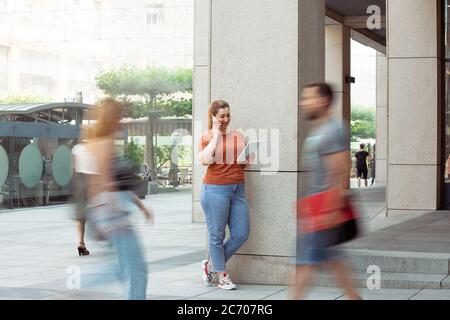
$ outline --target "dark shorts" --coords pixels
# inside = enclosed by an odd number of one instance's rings
[[[358,178],[363,177],[363,179],[367,179],[368,175],[368,169],[357,169],[357,176]]]
[[[297,254],[296,265],[315,265],[327,262],[339,260],[340,255],[338,250],[334,247],[327,245],[330,241],[330,237],[334,236],[328,231],[318,231],[320,232],[315,232],[300,234],[297,235]]]

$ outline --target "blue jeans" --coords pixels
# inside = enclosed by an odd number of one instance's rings
[[[124,282],[126,293],[128,300],[145,300],[146,296],[147,282],[148,281],[147,274],[147,266],[144,258],[142,249],[139,243],[137,236],[134,231],[127,230],[111,237],[110,241],[116,253],[119,264],[121,277]]]
[[[133,230],[118,231],[108,237],[108,243],[113,251],[115,256],[112,262],[109,260],[97,265],[96,272],[89,272],[83,275],[82,280],[83,288],[91,287],[109,283],[115,281],[119,278],[124,283],[126,296],[128,300],[145,300],[148,280],[147,273],[147,267],[141,246],[136,234]]]
[[[245,183],[218,185],[202,184],[201,200],[201,204],[205,214],[208,232],[208,240],[209,252],[215,272],[225,272],[225,264],[247,240],[249,235],[249,218],[247,201],[245,195]],[[227,225],[229,226],[230,234],[230,238],[224,243]]]

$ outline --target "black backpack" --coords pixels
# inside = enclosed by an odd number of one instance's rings
[[[120,191],[135,191],[137,188],[137,183],[133,168],[133,162],[125,157],[114,157],[112,163],[111,168],[111,172],[114,182],[115,180],[116,188]]]

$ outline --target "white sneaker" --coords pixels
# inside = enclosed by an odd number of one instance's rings
[[[209,287],[213,278],[214,274],[215,273],[211,271],[210,272],[208,267],[209,263],[209,260],[205,260],[203,261],[202,262],[202,279],[205,285]]]
[[[224,277],[220,280],[219,281],[218,287],[225,290],[232,290],[236,289],[236,285],[232,282],[228,274],[225,274],[225,277]]]

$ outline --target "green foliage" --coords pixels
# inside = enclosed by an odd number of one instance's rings
[[[157,161],[156,161],[158,169],[166,165],[168,166],[171,159],[172,151],[174,146],[168,145],[164,145],[156,148],[156,157]],[[178,166],[185,167],[192,165],[192,148],[189,146],[178,146]]]
[[[352,108],[351,116],[352,120],[362,120],[370,122],[375,122],[376,112],[374,108],[362,107],[356,107]]]
[[[375,123],[376,114],[375,109],[371,108],[353,108],[351,116],[351,141],[357,141],[360,139],[375,139],[376,135],[376,121]]]
[[[122,67],[101,72],[96,78],[97,86],[107,94],[121,101],[125,105],[124,116],[133,118],[171,116],[175,116],[180,117],[192,114],[192,69],[173,69],[149,67],[142,69],[130,66]],[[175,97],[174,93],[187,93],[185,97]]]
[[[178,163],[179,167],[191,167],[192,165],[192,147],[190,146],[180,146],[179,149],[179,159]]]
[[[131,140],[126,146],[124,156],[129,159],[133,162],[133,170],[136,174],[139,173],[140,168],[143,163],[144,159],[144,148],[138,144],[132,139]]]
[[[161,168],[163,166],[170,161],[172,152],[173,146],[169,145],[164,145],[156,148],[156,161],[157,169]]]
[[[52,99],[48,97],[44,97],[36,95],[27,95],[11,94],[13,95],[4,96],[0,96],[0,104],[5,104],[26,103],[43,103],[52,102]]]
[[[119,99],[132,103],[135,101],[141,101],[145,102],[148,108],[156,107],[163,98],[171,94],[178,92],[192,92],[192,69],[173,69],[149,67],[141,70],[131,66],[123,66],[123,67],[101,72],[96,78],[97,86],[107,94]]]
[[[161,104],[162,110],[167,110],[166,116],[184,117],[184,116],[188,115],[192,115],[192,99],[191,97],[187,99],[183,97],[178,99],[174,97],[169,97],[169,99],[168,100]]]

